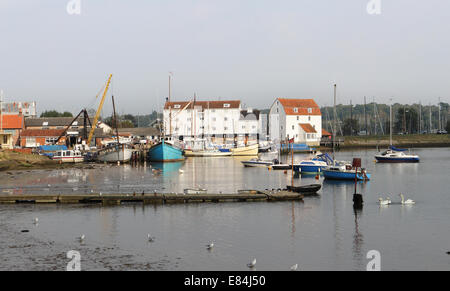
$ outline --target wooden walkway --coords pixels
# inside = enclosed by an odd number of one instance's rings
[[[161,204],[183,203],[220,202],[241,202],[264,201],[283,201],[302,200],[304,196],[301,194],[284,191],[277,192],[261,191],[254,191],[251,193],[225,194],[179,194],[169,193],[135,194],[71,194],[63,195],[65,194],[43,195],[39,194],[21,195],[0,195],[0,204],[33,203],[54,203],[67,204],[90,203],[106,205],[118,205],[126,203]]]

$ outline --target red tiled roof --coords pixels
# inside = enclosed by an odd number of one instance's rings
[[[307,133],[317,133],[315,129],[313,128],[311,124],[307,123],[306,124],[304,123],[299,123],[299,124],[303,130]]]
[[[322,129],[322,136],[331,136],[332,134],[324,129]]]
[[[4,129],[22,129],[24,124],[22,115],[6,114],[2,114],[1,116],[2,120],[1,127]]]
[[[238,100],[226,100],[224,101],[192,101],[170,102],[166,102],[165,105],[164,109],[169,109],[170,106],[173,110],[175,105],[179,105],[180,108],[176,108],[178,111],[178,109],[182,109],[187,105],[189,106],[186,108],[191,108],[194,106],[200,106],[204,109],[219,109],[240,108],[240,101]],[[228,107],[224,107],[224,104],[230,104],[230,106]]]
[[[284,108],[286,115],[321,115],[321,112],[319,107],[315,102],[313,99],[294,99],[278,98],[278,99]],[[309,108],[311,108],[311,112],[307,112]],[[297,112],[295,112],[295,108],[297,108]]]
[[[28,130],[24,130],[21,132],[21,136],[25,137],[29,136],[30,137],[59,137],[64,131],[64,129],[26,129]]]

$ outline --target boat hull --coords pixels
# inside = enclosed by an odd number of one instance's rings
[[[199,151],[185,150],[184,152],[184,156],[187,157],[221,157],[230,156],[232,155],[231,151],[226,152],[218,151]]]
[[[328,170],[323,170],[323,175],[325,179],[338,180],[355,180],[355,172],[332,171]],[[357,180],[369,180],[371,175],[369,174],[371,173],[366,173],[365,176],[363,174],[359,173],[357,175]]]
[[[101,153],[99,153],[97,157],[98,161],[103,162],[112,162],[110,163],[117,162],[125,162],[123,163],[130,161],[132,154],[132,149],[124,148],[125,149],[121,149],[109,152]]]
[[[403,158],[405,157],[397,158],[389,157],[375,156],[375,159],[380,163],[417,163],[421,160],[417,157],[418,158]]]
[[[242,161],[241,163],[246,167],[267,167],[273,165],[273,163],[272,162],[256,161]]]
[[[83,157],[54,157],[56,156],[52,157],[52,160],[59,161],[63,163],[77,163],[85,161]]]
[[[258,154],[258,144],[254,144],[256,145],[253,145],[242,147],[235,148],[231,149],[231,152],[233,156],[257,156]]]
[[[299,186],[295,186],[293,187],[288,185],[287,188],[288,192],[289,191],[300,193],[315,193],[319,191],[321,189],[322,185],[320,184],[310,184],[312,185]]]
[[[328,166],[314,165],[294,165],[294,170],[295,172],[308,173],[313,173],[322,172]]]
[[[163,142],[157,144],[151,147],[148,151],[148,160],[152,162],[176,162],[184,160],[183,152],[182,150],[171,145],[163,141]]]

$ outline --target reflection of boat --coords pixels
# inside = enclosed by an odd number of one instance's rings
[[[181,149],[176,147],[170,143],[166,141],[162,140],[161,142],[151,147],[148,151],[148,157],[149,161],[156,162],[173,162],[180,161],[184,160],[183,153]]]
[[[355,168],[353,168],[351,164],[337,164],[333,166],[330,166],[324,170],[322,171],[325,179],[346,180],[355,180]],[[357,170],[356,177],[357,180],[364,180],[362,181],[370,180],[370,173],[366,172],[366,170],[361,168]]]
[[[80,151],[76,150],[60,150],[55,153],[52,158],[53,160],[60,161],[64,163],[68,162],[71,163],[83,162],[84,161],[84,157],[82,155]]]
[[[184,188],[184,193],[187,194],[206,194],[207,190],[206,189],[196,188],[186,188],[185,190]]]
[[[258,144],[253,144],[255,145],[251,145],[240,147],[232,148],[231,151],[233,156],[254,156],[258,155]]]
[[[387,150],[381,153],[382,154],[375,155],[375,160],[376,158],[377,162],[384,163],[415,163],[420,161],[420,160],[418,155],[414,155],[406,154],[404,152],[405,150],[395,148],[395,147],[391,146],[390,149]]]
[[[292,186],[288,185],[287,188],[288,191],[290,191],[304,194],[305,193],[315,193],[321,189],[321,184],[310,184],[312,185],[296,186]]]
[[[171,173],[179,173],[179,171],[183,164],[183,162],[173,162],[169,163],[159,162],[152,162],[151,165],[152,170],[154,169],[161,172],[164,175]]]
[[[97,160],[101,162],[128,162],[131,158],[133,150],[131,146],[127,144],[115,144],[107,147],[98,151],[97,154]]]
[[[263,160],[262,160],[258,158],[255,158],[248,161],[241,161],[242,164],[246,167],[256,167],[261,166],[265,167],[273,165],[273,161]]]
[[[228,150],[229,151],[223,150],[199,150],[195,151],[191,150],[186,150],[185,149],[184,154],[186,157],[216,157],[231,156],[232,154],[232,152]]]

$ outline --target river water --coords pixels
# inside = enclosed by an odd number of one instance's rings
[[[364,208],[355,213],[352,202],[354,187],[353,182],[331,182],[306,176],[294,180],[296,185],[322,183],[318,197],[308,197],[302,202],[209,203],[170,205],[153,205],[131,204],[107,207],[96,205],[0,205],[0,270],[65,270],[67,263],[66,253],[71,249],[81,252],[81,270],[247,270],[246,264],[256,257],[256,270],[288,270],[291,265],[298,264],[300,270],[365,270],[370,260],[366,257],[370,249],[381,252],[381,270],[450,270],[450,225],[450,192],[447,184],[450,170],[450,148],[415,149],[422,159],[419,164],[374,164],[375,150],[342,151],[335,154],[338,160],[350,160],[354,157],[360,157],[365,168],[373,175],[371,181],[358,184],[358,192],[363,194]],[[140,193],[144,191],[180,192],[189,187],[201,187],[213,192],[233,193],[240,189],[263,189],[282,188],[290,183],[291,175],[282,171],[270,171],[264,168],[244,168],[240,162],[246,158],[191,158],[181,163],[139,165],[97,165],[91,169],[40,170],[0,172],[0,190],[2,194],[39,193],[61,193],[67,195],[78,193]],[[381,197],[390,197],[394,204],[380,207],[376,201]],[[401,205],[399,193],[416,201],[415,205]],[[212,241],[215,245],[211,252],[204,245]],[[85,233],[86,240],[81,244],[76,238]],[[152,168],[163,169],[162,173],[154,175]],[[154,242],[148,242],[147,233],[155,237]],[[38,225],[32,224],[35,217],[39,218]],[[297,161],[306,155],[295,155]]]

